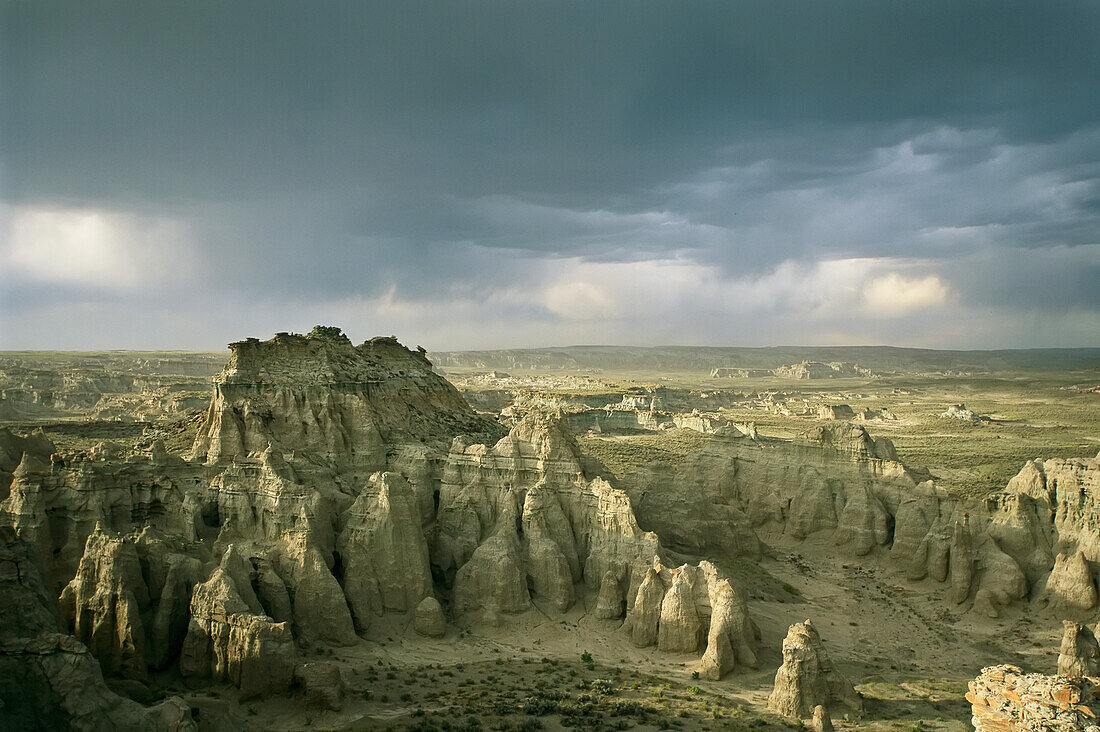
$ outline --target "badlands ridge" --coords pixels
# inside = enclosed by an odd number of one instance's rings
[[[705,425],[708,441],[678,464],[642,464],[618,477],[578,446],[565,413],[515,408],[507,425],[472,408],[423,353],[382,337],[354,346],[338,329],[317,327],[310,333],[234,343],[188,452],[176,455],[159,440],[126,455],[106,444],[80,454],[60,450],[43,435],[0,432],[0,584],[0,710],[9,728],[160,729],[216,728],[216,709],[199,715],[188,697],[194,690],[232,688],[236,699],[289,699],[324,711],[331,727],[414,723],[413,716],[373,717],[367,694],[351,699],[352,668],[342,660],[386,645],[397,627],[407,627],[438,651],[471,633],[522,634],[532,618],[562,623],[557,633],[630,645],[658,667],[669,658],[682,665],[682,678],[738,687],[740,678],[762,673],[775,680],[763,710],[822,729],[859,723],[868,710],[852,683],[829,656],[830,636],[813,617],[776,632],[749,569],[784,552],[827,553],[855,566],[874,566],[945,612],[974,624],[1034,617],[1054,628],[1068,619],[1086,649],[1067,653],[1064,673],[1094,677],[1088,641],[1098,602],[1093,566],[1100,561],[1100,465],[1096,458],[1032,460],[995,496],[969,499],[948,493],[925,470],[901,463],[891,442],[850,421],[824,424],[811,445],[767,437],[750,425]],[[1019,669],[986,673],[970,687],[976,715],[992,730],[1005,728],[1013,705],[1004,681],[1025,678]],[[1003,711],[978,716],[995,696]],[[587,619],[580,630],[566,627],[580,613]]]

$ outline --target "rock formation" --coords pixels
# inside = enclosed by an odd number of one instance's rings
[[[813,711],[811,727],[815,732],[833,732],[834,728],[831,718],[826,708],[822,705],[817,705]]]
[[[293,622],[299,638],[308,643],[321,641],[336,645],[348,645],[354,643],[356,638],[351,614],[344,593],[321,552],[306,532],[288,531],[277,545],[275,562],[278,576],[282,577],[292,594],[292,610]]]
[[[21,551],[11,597],[35,622],[4,638],[4,703],[63,726],[101,712],[124,728],[130,719],[155,727],[151,712],[108,693],[98,670],[130,686],[176,664],[190,683],[230,683],[246,697],[300,690],[309,705],[333,711],[343,703],[344,683],[336,666],[303,661],[301,650],[324,653],[324,646],[356,644],[386,612],[425,637],[445,637],[448,624],[512,623],[508,616],[592,612],[600,629],[661,653],[694,655],[692,670],[710,681],[755,663],[759,632],[749,616],[745,593],[714,562],[760,558],[771,542],[829,544],[845,555],[881,559],[913,583],[927,583],[957,610],[998,616],[1039,598],[1063,614],[1089,613],[1098,603],[1090,563],[1100,561],[1100,464],[1095,459],[1030,461],[1004,491],[982,502],[958,498],[935,486],[928,473],[902,464],[892,443],[853,423],[825,424],[810,439],[776,440],[731,424],[717,412],[672,415],[656,411],[658,396],[629,397],[598,412],[648,428],[686,426],[709,433],[704,446],[676,465],[656,461],[617,479],[579,448],[562,413],[514,405],[511,431],[476,413],[423,356],[383,337],[354,347],[339,331],[318,327],[311,333],[234,343],[186,461],[170,455],[156,434],[129,452],[105,442],[85,452],[61,454],[41,435],[22,438],[0,430],[0,522]],[[791,626],[771,702],[773,709],[829,727],[829,714],[859,714],[861,700],[829,660],[811,623]],[[1076,625],[1063,647],[1066,672],[1095,673],[1096,647]],[[48,691],[46,699],[15,700],[28,678]],[[61,616],[79,641],[56,633],[60,619],[50,609],[60,595]],[[172,703],[158,711],[169,717],[180,709]]]
[[[863,710],[862,699],[851,684],[839,671],[828,657],[817,631],[811,621],[791,625],[782,647],[783,662],[776,675],[773,690],[768,701],[769,708],[780,714],[801,719],[810,718],[819,704],[831,713],[845,713],[860,717]]]
[[[1092,630],[1082,624],[1067,620],[1064,623],[1064,633],[1058,660],[1058,674],[1062,676],[1080,677],[1085,676],[1093,677],[1100,675],[1100,647]]]
[[[447,381],[435,373],[422,352],[408,350],[392,338],[376,338],[356,347],[337,329],[317,326],[308,336],[280,333],[271,341],[246,340],[230,344],[231,361],[215,380],[214,395],[191,453],[191,459],[216,464],[269,447],[376,470],[386,467],[386,445],[409,440],[436,442],[458,433],[480,432],[486,425]]]
[[[233,550],[228,550],[208,580],[195,587],[191,601],[191,619],[180,658],[180,670],[183,675],[229,682],[240,688],[243,695],[250,696],[283,692],[290,686],[294,669],[295,650],[289,624],[275,621],[264,615],[250,586],[246,586],[248,577],[237,575]]]
[[[293,674],[295,682],[302,687],[307,705],[334,711],[342,710],[346,688],[340,669],[334,662],[307,662],[296,667]]]
[[[148,591],[144,581],[135,545],[121,537],[108,536],[99,525],[87,539],[85,552],[75,576],[62,593],[60,603],[73,635],[84,643],[99,661],[105,673],[138,680],[144,679],[147,674],[146,638],[141,618],[141,608],[149,603]]]
[[[966,699],[972,704],[972,724],[977,732],[1001,732],[1005,730],[1070,732],[1095,728],[1100,709],[1097,680],[1086,677],[1045,676],[1040,674],[1024,674],[1019,667],[1008,665],[984,668],[979,676],[970,683]]]
[[[719,575],[708,562],[699,564],[706,576],[708,597],[711,610],[705,651],[699,667],[700,674],[705,678],[719,680],[738,665],[757,668],[757,659],[753,646],[759,637],[759,632],[748,613],[748,608],[743,596],[735,590],[729,580]]]
[[[695,652],[706,643],[697,671],[706,678],[718,679],[738,666],[756,667],[757,660],[753,647],[760,634],[749,616],[747,606],[728,578],[710,562],[702,561],[696,566],[686,564],[674,569],[665,567],[655,558],[640,584],[623,626],[635,646],[642,647],[657,645],[659,650],[673,652]]]
[[[966,422],[980,423],[988,418],[973,411],[967,408],[965,404],[952,404],[942,413],[938,416],[942,418],[948,418],[955,419]]]
[[[647,562],[660,550],[657,537],[638,528],[628,495],[587,471],[584,458],[560,417],[532,412],[492,447],[456,438],[447,459],[440,491],[437,534],[432,553],[432,563],[454,578],[455,607],[459,613],[489,604],[498,612],[515,612],[528,607],[530,586],[536,602],[546,601],[557,612],[570,606],[575,598],[574,584],[583,583],[587,591],[597,592],[609,570],[627,593],[641,582]]]
[[[627,627],[631,635],[632,642],[640,648],[655,644],[658,639],[658,630],[665,591],[665,584],[660,574],[662,570],[658,563],[654,563],[658,565],[648,569],[637,591],[631,612],[628,616]]]
[[[499,613],[517,613],[528,609],[531,605],[521,553],[522,549],[516,533],[516,509],[510,508],[503,511],[493,533],[475,549],[469,559],[457,571],[454,584],[454,609],[459,613],[481,610],[485,611],[488,617],[495,617]]]
[[[691,571],[673,571],[672,583],[662,599],[658,630],[658,648],[663,651],[676,652],[695,652],[702,642],[704,628],[695,605],[694,590]]]
[[[1054,610],[1072,613],[1080,613],[1088,611],[1096,607],[1098,599],[1096,585],[1089,564],[1081,550],[1069,557],[1064,553],[1058,554],[1045,586],[1042,597]]]
[[[372,615],[380,615],[385,611],[407,612],[433,593],[427,544],[422,531],[419,504],[412,487],[399,473],[380,472],[373,475],[354,503],[344,515],[345,524],[337,541],[337,548],[343,561],[344,589],[357,626],[366,629]]]
[[[596,604],[595,613],[598,618],[605,620],[617,620],[623,617],[626,606],[626,601],[617,574],[612,570],[607,570],[601,582]]]
[[[446,620],[441,606],[436,598],[430,596],[424,598],[415,609],[413,619],[414,630],[421,635],[438,638],[444,636],[446,632]]]
[[[969,611],[994,618],[1037,597],[1063,612],[1085,612],[1085,606],[1095,606],[1095,587],[1086,563],[1100,560],[1100,463],[1095,458],[1029,462],[1001,493],[983,502],[956,497],[935,486],[927,473],[901,464],[889,440],[872,438],[859,424],[822,425],[812,444],[716,435],[676,468],[658,465],[632,470],[622,479],[642,527],[657,532],[673,550],[698,554],[719,553],[752,556],[760,552],[761,541],[830,537],[840,551],[856,556],[879,553],[890,557],[912,582],[930,579],[948,585],[947,600]],[[1058,550],[1066,554],[1048,581]]]
[[[40,429],[24,437],[13,433],[7,429],[0,428],[0,501],[8,496],[4,493],[12,482],[13,473],[22,461],[25,455],[30,455],[38,462],[45,463],[56,450],[53,444]]]
[[[110,690],[104,682],[99,664],[84,644],[72,637],[59,632],[60,621],[51,609],[50,595],[29,547],[8,527],[0,527],[0,595],[4,600],[0,605],[0,712],[6,729],[143,730],[187,731],[196,729],[188,707],[176,697],[171,697],[153,707],[147,708]]]

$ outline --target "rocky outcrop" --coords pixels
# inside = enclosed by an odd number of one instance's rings
[[[831,718],[826,708],[822,705],[817,705],[813,711],[811,727],[815,732],[833,732],[834,728]]]
[[[856,556],[877,553],[890,557],[911,582],[930,580],[947,584],[947,601],[975,613],[995,618],[1038,597],[1062,613],[1079,613],[1096,605],[1094,584],[1086,566],[1100,559],[1100,463],[1094,458],[1029,462],[1002,492],[983,501],[961,498],[935,486],[927,472],[902,465],[890,441],[871,437],[861,425],[831,424],[820,427],[813,443],[716,435],[676,467],[654,465],[628,472],[622,479],[643,528],[656,531],[671,548],[687,553],[753,556],[760,552],[761,542],[830,538],[843,552]],[[1066,554],[1047,582],[1058,551]]]
[[[496,529],[492,535],[475,549],[469,560],[457,572],[454,584],[454,612],[463,613],[479,610],[484,611],[486,617],[493,618],[499,613],[519,613],[531,606],[522,558],[522,549],[516,533],[516,512],[514,508],[502,512]]]
[[[314,543],[331,552],[334,540],[333,527],[340,497],[326,487],[304,483],[295,469],[279,451],[269,448],[234,461],[214,476],[205,492],[196,495],[193,503],[188,503],[190,538],[215,540],[223,544],[235,541],[280,541],[284,531],[292,528],[298,531],[308,533]]]
[[[208,580],[195,587],[191,603],[191,618],[180,659],[180,671],[185,676],[225,681],[238,687],[245,697],[284,692],[291,684],[296,652],[288,622],[276,622],[262,613],[251,587],[245,587],[248,577],[234,576],[240,568],[229,550]]]
[[[608,570],[602,579],[596,602],[595,613],[597,618],[605,620],[617,620],[623,617],[626,606],[626,601],[618,577],[614,571]]]
[[[297,666],[294,671],[294,682],[301,686],[308,706],[334,711],[338,711],[343,708],[346,686],[339,668],[334,662],[307,662]]]
[[[292,600],[292,612],[294,627],[300,639],[307,643],[321,641],[336,645],[349,645],[356,641],[352,617],[342,588],[333,575],[325,558],[306,532],[289,531],[274,547],[278,576],[284,579]]]
[[[1095,728],[1096,720],[1100,715],[1099,680],[1087,677],[1046,676],[1039,674],[1025,674],[1017,666],[1003,665],[984,668],[979,676],[969,684],[969,690],[966,696],[972,707],[972,723],[976,732],[1039,731],[1071,732]]]
[[[1006,489],[1006,493],[1026,495],[1034,499],[1041,520],[1055,528],[1056,538],[1052,550],[1070,555],[1080,550],[1089,562],[1100,562],[1100,460],[1094,457],[1063,460],[1029,461],[1016,477],[1012,479]]]
[[[1096,607],[1098,599],[1096,585],[1089,564],[1081,550],[1069,557],[1064,552],[1057,555],[1054,566],[1046,582],[1042,597],[1051,608],[1057,611],[1069,613],[1083,613]]]
[[[87,539],[85,552],[75,576],[62,593],[60,605],[72,633],[87,646],[99,661],[105,673],[143,681],[147,675],[146,639],[140,611],[149,603],[149,596],[134,543],[119,536],[111,536],[98,527]]]
[[[951,405],[943,412],[938,416],[941,418],[950,418],[966,422],[977,423],[988,420],[988,418],[973,411],[967,408],[965,404],[960,403]]]
[[[704,626],[699,617],[695,602],[693,581],[695,573],[688,571],[674,571],[672,583],[662,600],[657,643],[659,650],[671,652],[695,652],[699,647],[703,639]]]
[[[437,638],[444,636],[446,632],[446,620],[441,605],[435,597],[430,596],[424,598],[416,607],[413,616],[413,629],[422,636]]]
[[[8,527],[0,527],[0,610],[0,714],[5,729],[142,730],[195,730],[188,707],[174,696],[153,707],[144,707],[111,691],[104,682],[99,664],[86,646],[73,637],[59,633],[60,621],[52,607],[52,600],[29,547]]]
[[[630,633],[632,642],[640,648],[655,644],[658,639],[658,630],[666,587],[660,573],[664,571],[656,561],[654,566],[648,569],[637,591],[632,609],[628,617],[627,627]]]
[[[782,646],[783,662],[776,675],[773,690],[768,701],[768,707],[779,714],[800,719],[810,718],[819,704],[831,713],[845,713],[855,716],[861,716],[863,709],[862,699],[851,684],[840,672],[828,657],[816,628],[809,620],[791,625]]]
[[[407,612],[433,593],[427,544],[422,531],[418,500],[408,481],[398,473],[380,472],[373,475],[354,503],[344,515],[345,525],[337,541],[337,547],[343,562],[344,590],[357,627],[364,629],[369,626],[371,615],[381,615],[384,611]]]
[[[150,455],[135,454],[118,460],[100,460],[84,453],[52,456],[48,464],[26,452],[13,474],[8,498],[0,503],[0,521],[15,528],[38,552],[46,581],[56,585],[58,594],[75,575],[86,548],[86,540],[98,523],[104,530],[127,534],[137,534],[147,527],[177,535],[186,535],[188,522],[183,508],[189,501],[188,489],[202,483],[202,479],[193,468],[183,465],[155,465]]]
[[[492,425],[476,415],[454,387],[433,371],[423,352],[407,350],[393,338],[375,338],[355,347],[338,329],[319,326],[306,336],[282,333],[267,341],[251,339],[230,344],[231,360],[215,381],[214,394],[191,452],[191,459],[216,464],[272,447],[283,452],[295,452],[345,465],[352,464],[376,471],[387,467],[386,446],[405,441],[439,442],[459,433],[479,432]]]
[[[7,492],[12,480],[13,473],[22,461],[25,455],[29,455],[41,463],[48,462],[50,456],[57,449],[41,430],[37,430],[26,436],[18,435],[7,429],[0,428],[0,500],[7,499]]]
[[[202,564],[198,559],[168,550],[149,538],[147,530],[137,541],[138,551],[149,580],[150,601],[155,608],[151,625],[146,630],[148,660],[151,667],[160,670],[174,663],[180,652],[190,621],[190,603],[193,587],[203,579]]]
[[[839,378],[869,378],[874,375],[870,370],[851,363],[841,362],[832,362],[826,363],[810,361],[804,361],[800,363],[783,365],[775,369],[773,373],[776,377],[800,380]]]
[[[846,404],[838,404],[836,405],[820,405],[817,409],[817,415],[819,419],[835,421],[849,420],[855,418],[855,413],[851,406]]]
[[[1058,674],[1064,676],[1078,677],[1085,676],[1091,677],[1100,675],[1100,647],[1092,630],[1082,624],[1067,620],[1064,623],[1064,633],[1058,660]]]
[[[718,680],[738,666],[757,668],[757,658],[753,646],[760,634],[750,618],[745,600],[742,594],[736,591],[728,579],[718,576],[710,576],[710,565],[704,561],[701,565],[707,574],[707,589],[711,610],[706,649],[699,666],[700,675],[707,679]]]

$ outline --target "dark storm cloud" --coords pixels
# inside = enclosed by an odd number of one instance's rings
[[[195,302],[231,298],[245,309],[266,303],[390,297],[405,318],[447,318],[484,292],[518,292],[498,311],[477,311],[505,327],[566,320],[552,285],[543,299],[524,300],[550,276],[574,277],[580,264],[687,262],[736,287],[777,277],[785,263],[874,258],[882,271],[905,271],[913,284],[937,276],[958,308],[1098,313],[1095,279],[1100,211],[1100,12],[1096,3],[769,2],[236,3],[94,3],[10,2],[3,6],[0,88],[2,202],[13,212],[92,209],[137,217],[124,226],[102,225],[109,239],[160,221],[179,225],[187,237],[143,240],[142,248],[164,248],[163,258],[142,259],[127,242],[104,244],[104,255],[140,259],[130,277],[56,276],[35,260],[35,251],[72,252],[34,244],[55,231],[40,221],[9,232],[7,263],[22,274],[3,281],[4,327],[16,343],[45,343],[29,331],[50,327],[43,306],[109,301],[121,304],[159,296],[169,314],[202,316]],[[178,257],[191,263],[145,287],[140,268],[171,268]],[[627,343],[637,339],[633,323],[598,335]],[[1014,345],[1010,331],[987,334],[986,345]],[[908,319],[898,321],[898,341],[920,336]],[[669,322],[690,317],[688,307],[670,303]],[[1050,334],[1051,344],[1081,336],[1079,329]],[[703,336],[729,339],[740,331],[717,329]],[[452,333],[471,333],[477,325],[454,323]],[[775,329],[790,327],[776,305]],[[430,314],[404,315],[413,302]]]

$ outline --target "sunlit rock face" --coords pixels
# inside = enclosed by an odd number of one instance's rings
[[[342,466],[352,465],[375,471],[386,466],[388,448],[401,442],[423,442],[445,445],[456,434],[482,431],[486,426],[451,384],[434,372],[422,351],[410,351],[392,338],[375,338],[355,347],[338,329],[318,327],[308,335],[280,334],[267,342],[250,339],[230,344],[232,359],[215,381],[214,395],[191,452],[191,459],[217,464],[271,447],[287,453],[312,456]]]
[[[1095,721],[1100,711],[1100,705],[1097,701],[1098,679],[1087,677],[1050,676],[1024,672],[1016,666],[1002,665],[984,668],[979,676],[970,683],[966,699],[971,703],[973,728],[978,732],[997,732],[1001,730],[1017,730],[1024,732],[1047,730],[1073,731],[1095,729]]]

